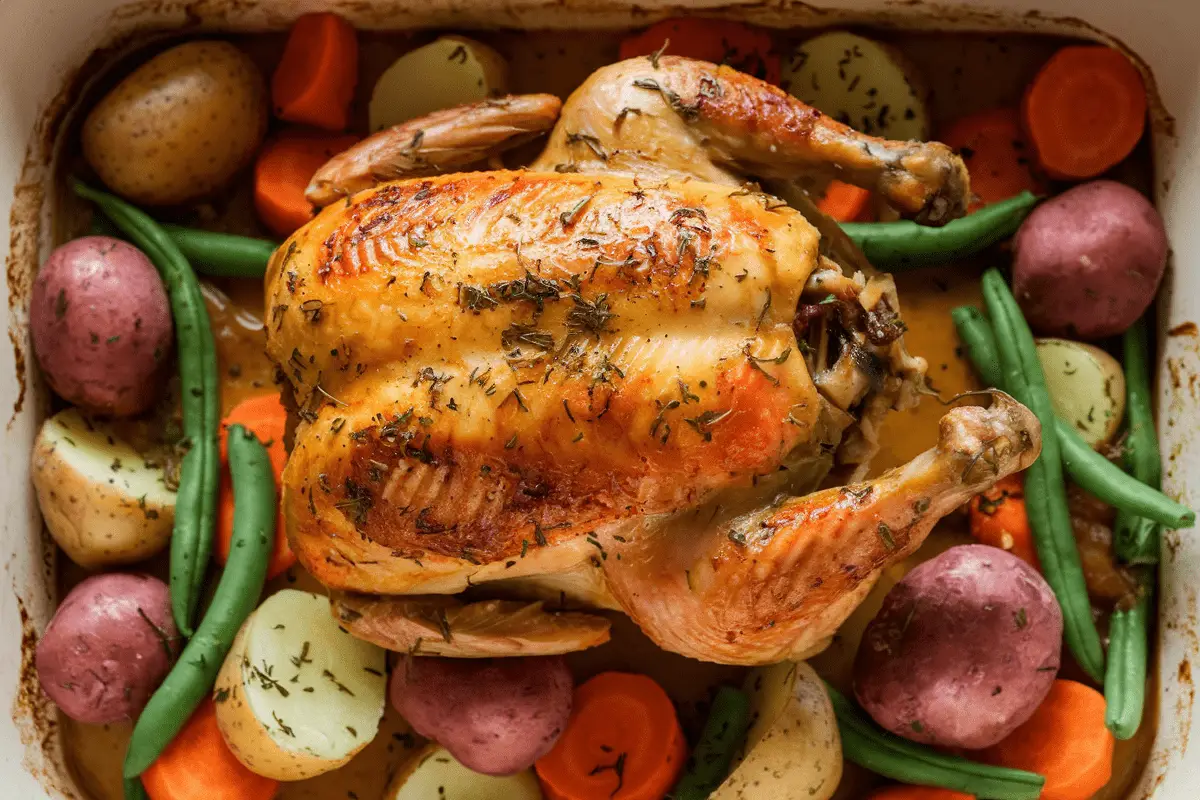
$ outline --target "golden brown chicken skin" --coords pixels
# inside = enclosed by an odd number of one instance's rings
[[[713,491],[748,484],[775,471],[798,450],[818,450],[824,407],[793,337],[792,321],[803,287],[817,261],[815,230],[796,212],[751,195],[696,182],[649,187],[622,177],[488,172],[384,185],[328,209],[280,248],[268,275],[268,352],[290,377],[304,416],[282,487],[294,546],[314,574],[329,586],[398,593],[436,577],[439,565],[461,568],[514,561],[512,575],[535,569],[538,551],[617,519],[694,505]],[[380,559],[408,561],[411,571],[379,565]]]

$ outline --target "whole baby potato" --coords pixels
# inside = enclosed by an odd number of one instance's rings
[[[150,205],[177,204],[203,196],[227,184],[238,171],[248,165],[266,133],[268,102],[264,78],[249,57],[228,42],[196,41],[182,44],[157,55],[125,78],[95,106],[84,122],[81,145],[88,162],[107,186],[132,202]]]
[[[157,396],[174,338],[167,292],[154,266],[140,250],[120,240],[102,236],[89,236],[69,242],[56,249],[38,273],[32,290],[30,324],[36,358],[52,389],[66,400],[91,411],[121,416],[135,414],[150,408]]]
[[[388,694],[394,707],[420,735],[436,740],[467,768],[488,775],[509,775],[528,768],[552,748],[570,717],[574,681],[562,657],[550,656],[485,659],[462,659],[412,656],[400,660],[393,672]]]
[[[168,586],[148,574],[108,573],[87,578],[73,589],[62,602],[37,645],[34,662],[42,688],[67,716],[83,723],[104,724],[135,718],[167,674],[179,648],[180,638],[171,615]]]
[[[1120,183],[1103,180],[1081,184],[1041,204],[1029,215],[1014,238],[1013,288],[1015,296],[1032,328],[1039,334],[1069,338],[1097,339],[1123,332],[1146,311],[1156,294],[1165,270],[1168,242],[1162,218],[1143,194]]]
[[[1060,663],[1063,617],[1051,588],[1034,568],[1004,550],[982,544],[954,547],[915,568],[886,595],[880,612],[866,629],[854,666],[854,690],[862,706],[883,728],[909,739],[939,747],[985,748],[1003,739],[1033,714],[1053,684]]]

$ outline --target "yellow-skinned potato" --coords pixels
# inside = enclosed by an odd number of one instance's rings
[[[109,189],[136,203],[148,205],[176,204],[201,197],[227,184],[237,172],[250,163],[266,132],[269,99],[263,77],[250,58],[228,42],[196,41],[179,45],[156,56],[127,76],[95,106],[83,124],[82,143],[86,159]]]
[[[1124,414],[1126,393],[1125,380],[1121,364],[1106,352],[1092,345],[1063,339],[1047,338],[1037,340],[1037,350],[1055,410],[1060,418],[1075,429],[1090,446],[1097,447],[1112,440],[1120,426]]]
[[[532,769],[527,769],[512,775],[496,777],[474,772],[461,764],[444,748],[431,742],[398,772],[386,791],[382,800],[542,800],[543,795],[537,778]]]
[[[826,800],[833,796],[841,779],[843,763],[840,737],[834,712],[822,681],[808,664],[786,662],[752,670],[743,687],[750,697],[753,721],[740,756],[728,777],[709,800],[757,800],[764,797],[773,800]]]
[[[169,541],[173,523],[176,494],[166,486],[162,468],[147,465],[143,457],[102,422],[85,418],[77,409],[68,409],[46,420],[36,438],[31,461],[31,474],[41,511],[51,535],[71,560],[87,569],[138,562],[159,552]]]
[[[385,650],[355,638],[339,627],[326,596],[286,588],[266,599],[243,624],[221,668],[214,689],[218,726],[232,753],[251,771],[280,781],[301,780],[330,771],[346,763],[375,738],[384,709],[387,674]]]
[[[479,101],[505,93],[508,82],[508,69],[506,60],[493,49],[479,42],[461,36],[445,36],[401,56],[387,69],[374,86],[369,107],[369,122],[371,131],[378,131],[437,110]]]
[[[930,121],[924,81],[913,65],[896,49],[886,44],[846,31],[834,31],[822,33],[801,43],[784,62],[783,86],[798,99],[858,130],[886,138],[902,140],[926,140],[930,131]]]

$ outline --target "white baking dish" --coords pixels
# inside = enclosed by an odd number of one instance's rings
[[[27,474],[30,445],[45,406],[44,392],[32,370],[25,325],[26,291],[50,240],[51,171],[58,135],[90,67],[89,56],[100,47],[117,47],[137,31],[184,28],[239,29],[282,28],[296,15],[321,8],[334,8],[362,27],[630,27],[680,8],[663,0],[389,0],[373,3],[312,0],[147,0],[126,4],[119,0],[4,0],[0,5],[0,28],[7,40],[0,52],[0,214],[12,220],[5,261],[9,303],[0,313],[13,345],[0,350],[0,409],[7,416],[1,456],[9,479],[0,484],[5,536],[0,551],[0,701],[12,708],[11,720],[0,723],[0,798],[80,797],[62,763],[53,708],[41,698],[32,669],[32,646],[54,603],[54,549],[42,531]],[[1195,507],[1200,498],[1200,331],[1192,322],[1200,319],[1200,228],[1193,223],[1200,206],[1200,100],[1200,4],[1183,0],[1005,0],[954,7],[927,5],[918,0],[823,0],[821,7],[780,0],[731,0],[723,3],[692,0],[684,5],[693,12],[737,16],[768,25],[813,27],[854,22],[912,27],[1053,32],[1104,40],[1138,55],[1151,78],[1157,199],[1170,233],[1175,258],[1161,302],[1159,406],[1167,491]],[[1200,729],[1190,665],[1200,656],[1200,620],[1197,615],[1200,539],[1184,530],[1167,536],[1160,598],[1158,732],[1152,759],[1131,798],[1190,800],[1200,797],[1200,753],[1188,745]]]

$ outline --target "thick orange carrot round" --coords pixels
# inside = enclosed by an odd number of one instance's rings
[[[982,752],[985,758],[995,764],[1035,772],[1047,778],[1040,800],[1088,800],[1108,782],[1111,776],[1115,739],[1105,724],[1105,699],[1101,693],[1081,683],[1061,679],[1055,681],[1048,695],[1030,719],[1002,741]]]
[[[981,543],[1007,550],[1040,571],[1040,563],[1037,556],[1027,512],[1023,486],[1023,478],[1019,473],[1002,478],[994,487],[972,498],[969,505],[969,522],[971,536]]]
[[[233,408],[221,424],[220,437],[221,480],[219,485],[214,556],[224,565],[229,555],[233,531],[234,497],[229,469],[226,438],[230,425],[238,424],[255,434],[266,448],[273,468],[277,491],[287,458],[284,442],[287,415],[278,395],[267,395],[248,399]],[[281,504],[277,520],[274,548],[268,568],[268,577],[276,577],[297,561],[287,541]]]
[[[781,64],[779,56],[774,50],[772,38],[766,30],[733,21],[688,17],[664,20],[637,34],[623,40],[618,50],[621,60],[660,52],[727,65],[773,84],[779,84],[781,77]]]
[[[817,205],[820,210],[838,222],[870,221],[870,212],[869,203],[871,195],[870,191],[835,179],[830,181]]]
[[[868,800],[974,800],[974,796],[947,789],[909,785],[897,785],[878,790],[870,795]]]
[[[281,119],[334,131],[345,130],[348,120],[348,111],[358,79],[358,51],[355,29],[346,21],[333,13],[314,13],[301,16],[292,27],[280,62],[272,78],[272,100],[276,116]]]
[[[576,688],[571,717],[553,749],[536,763],[536,770],[547,798],[558,800],[661,800],[674,784],[686,761],[687,746],[672,703],[663,690],[650,678],[630,673],[608,672],[596,676]]]
[[[1146,91],[1141,75],[1125,55],[1105,46],[1070,46],[1059,50],[1043,67],[1026,90],[1023,105],[1023,120],[1039,164],[1051,177],[1078,180],[1095,177],[1122,161],[1132,151],[1144,132],[1147,109]]]
[[[1036,194],[1045,192],[1045,187],[1031,169],[1032,153],[1026,143],[1017,110],[1007,108],[998,108],[969,115],[955,121],[939,136],[940,140],[960,153],[969,171],[971,188],[974,198],[970,206],[971,211],[992,203],[1007,199],[1027,190]]]
[[[241,764],[228,748],[219,730],[213,701],[207,698],[193,714],[178,735],[140,777],[151,800],[272,800],[280,784],[275,780],[257,775]]]
[[[255,166],[254,183],[254,197],[256,210],[261,220],[276,234],[282,237],[289,236],[313,217],[313,208],[304,196],[305,190],[316,171],[332,157],[356,143],[358,138],[351,136],[321,134],[299,131],[288,131],[267,142],[261,149]]]
[[[241,425],[256,436],[268,451],[272,464],[276,471],[276,478],[281,473],[287,457],[284,442],[287,418],[287,412],[278,394],[265,394],[245,399],[232,408],[221,422],[219,437],[220,458],[223,463],[228,463],[227,440],[228,428],[236,424]]]

